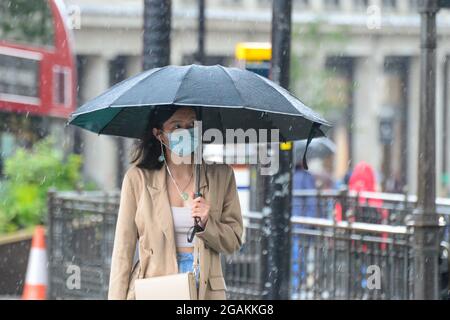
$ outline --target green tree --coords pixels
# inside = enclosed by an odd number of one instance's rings
[[[346,106],[338,99],[332,98],[334,92],[345,88],[333,88],[333,81],[329,81],[337,74],[335,70],[321,66],[317,67],[314,63],[311,63],[315,58],[318,52],[322,50],[322,46],[326,43],[327,48],[333,48],[335,52],[344,47],[346,42],[348,32],[346,27],[336,28],[330,30],[325,27],[324,23],[320,21],[312,23],[306,24],[299,27],[295,27],[292,33],[292,42],[300,43],[302,50],[301,54],[293,51],[291,57],[291,88],[294,94],[300,97],[304,103],[312,107],[325,116],[332,112],[337,110],[342,111]]]
[[[43,46],[54,46],[54,37],[53,16],[48,1],[42,0],[2,0],[0,3],[0,39],[6,39],[10,41],[25,42],[28,44],[33,44]]]
[[[0,233],[9,232],[28,227],[45,222],[47,207],[47,190],[52,187],[58,190],[71,190],[81,188],[81,175],[80,171],[82,160],[79,155],[71,154],[65,159],[62,151],[55,148],[53,139],[50,137],[40,141],[30,150],[23,148],[18,148],[14,155],[6,159],[4,169],[5,179],[0,182]],[[94,189],[95,185],[89,184],[86,189]]]

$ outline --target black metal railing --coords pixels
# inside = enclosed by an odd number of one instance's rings
[[[290,291],[292,299],[411,299],[413,282],[411,229],[406,226],[406,221],[414,208],[415,198],[411,196],[373,193],[355,193],[309,190],[294,193],[291,242],[291,252],[287,252],[291,257],[291,272]],[[103,299],[107,297],[109,272],[120,193],[115,192],[49,192],[48,204],[49,208],[49,297],[55,299]],[[243,246],[238,252],[222,257],[224,273],[230,299],[263,299],[268,285],[267,254],[269,234],[266,227],[267,216],[258,212],[250,212],[244,216],[245,229]],[[437,209],[443,220],[448,221],[450,210],[450,200],[437,199]],[[448,286],[448,259],[443,258],[442,265],[447,264],[447,280],[442,276],[442,291]],[[448,230],[444,228],[442,236],[443,249],[447,245],[448,258]],[[72,276],[79,272],[81,282],[79,287],[74,286]]]
[[[355,222],[351,223],[344,221],[335,223],[329,220],[304,217],[293,217],[292,222],[292,228],[293,238],[291,256],[291,298],[296,299],[410,299],[410,273],[412,269],[409,241],[410,232],[407,227],[397,226],[389,226]]]
[[[48,205],[49,209],[48,222],[49,282],[48,295],[50,299],[105,299],[107,295],[109,276],[116,220],[118,210],[120,193],[116,192],[57,192],[49,191],[48,196]]]
[[[412,299],[414,280],[412,240],[413,229],[406,226],[415,208],[416,196],[363,192],[304,190],[294,192],[293,196],[291,246],[291,274],[290,291],[292,299]],[[450,201],[446,199],[437,199],[437,213],[447,225],[442,229],[441,244],[440,278],[442,297],[447,299],[449,286],[448,275],[448,224],[450,216]],[[246,258],[250,251],[252,256],[258,255],[247,246],[248,238],[242,249],[227,259],[226,271],[227,279],[235,279],[234,283],[243,284],[247,283],[246,274],[238,271],[249,267]],[[257,240],[266,244],[268,235],[263,231],[265,225],[263,213],[249,213],[252,232],[258,235]],[[257,287],[264,298],[266,268],[265,255],[260,253],[260,279]],[[246,295],[244,288],[233,285],[229,287],[228,297],[232,299],[250,299],[254,295]]]
[[[263,215],[258,213],[249,213],[244,218],[245,229],[243,237],[244,246],[237,252],[228,256],[222,256],[224,274],[227,287],[228,298],[239,300],[247,299],[246,300],[260,299],[264,294],[264,280],[266,277],[267,241],[267,237],[264,233],[263,222]]]
[[[293,192],[293,205],[292,216],[305,216],[323,218],[332,220],[361,222],[388,225],[406,225],[414,211],[417,199],[416,195],[383,193],[371,192],[358,192],[343,190],[342,191],[332,190],[320,191],[322,190],[301,190]],[[442,241],[450,242],[450,198],[436,198],[436,213],[440,216],[441,222],[445,226],[442,231]]]

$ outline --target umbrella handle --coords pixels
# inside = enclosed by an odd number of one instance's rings
[[[201,153],[200,154],[196,156],[200,159],[196,159],[201,161],[200,162],[199,164],[198,161],[195,165],[196,167],[195,174],[196,178],[195,185],[195,191],[194,198],[201,197],[203,196],[200,192],[200,174],[201,166],[200,164],[202,161],[202,128],[200,125],[200,136],[198,137],[199,141],[199,149],[197,152]],[[196,108],[195,109],[197,121],[202,121],[202,110],[200,107]]]
[[[198,197],[201,197],[202,195],[200,191],[200,168],[201,170],[200,164],[196,164],[195,167],[195,186],[194,195],[194,199]]]
[[[202,193],[198,191],[194,193],[194,199],[198,197],[202,197]]]

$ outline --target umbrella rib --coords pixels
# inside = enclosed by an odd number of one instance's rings
[[[98,135],[102,134],[102,130],[103,132],[105,128],[124,110],[124,108],[121,108],[118,113],[114,115],[112,119],[101,128],[101,130],[99,130]]]
[[[164,69],[168,67],[166,65],[165,67],[161,67],[157,70],[153,72],[150,73],[153,69],[148,70],[150,74],[149,74],[145,76],[134,84],[133,87],[133,88],[135,87],[145,80],[149,79],[149,77],[150,77]],[[123,96],[126,92],[125,92],[121,94],[120,94],[116,99],[112,101],[108,107],[114,107],[113,104]]]
[[[121,84],[125,84],[123,83],[129,81],[132,79],[136,77],[142,76],[142,79],[138,80],[133,86],[133,87],[139,84],[150,76],[151,76],[167,67],[162,67],[156,70],[152,69],[143,72],[142,74],[138,74],[132,77],[114,85],[105,92],[93,100],[98,99],[103,96],[109,93],[115,88]],[[114,103],[118,100],[125,94],[127,93],[127,90],[126,90],[116,97],[107,105],[103,107],[97,109],[93,111],[96,111],[101,110],[113,107]],[[81,112],[77,113],[77,110],[79,110],[82,106],[70,115],[71,121],[75,119],[77,117],[81,115],[93,112],[92,110],[88,110]]]
[[[275,92],[291,105],[295,110],[297,114],[303,117],[305,116],[303,112],[304,111],[299,110],[297,107],[294,103],[290,101],[289,97],[295,100],[297,100],[305,107],[309,109],[315,114],[314,110],[310,109],[309,107],[305,105],[305,103],[295,96],[290,92],[279,84],[274,82],[275,86],[271,85],[270,80],[271,79],[269,79],[257,74],[254,75],[258,77],[268,84],[270,89]],[[319,115],[319,118],[317,117],[318,115],[311,114],[310,116],[314,117],[315,119],[313,120],[309,119],[309,120],[322,123],[323,121]]]
[[[233,79],[226,69],[223,66],[219,65],[219,67],[226,75],[231,81],[231,82],[235,89],[241,101],[241,105],[245,108],[244,109],[246,108],[246,104],[245,106],[244,101],[241,94],[238,89]]]
[[[294,114],[291,115],[304,117],[304,115],[286,98],[284,94],[268,83],[267,79],[257,74],[254,74],[257,76],[261,78],[267,83],[269,84],[269,88],[288,103],[288,105],[290,105],[294,108],[297,113],[296,115]],[[242,105],[244,109],[258,109],[256,108],[252,108],[246,105],[245,105],[239,90],[236,85],[231,76],[225,68],[219,65],[219,66],[230,79],[241,100],[241,105]],[[269,112],[266,110],[261,110],[261,112]],[[315,121],[318,122],[320,121]]]
[[[188,74],[191,70],[192,68],[192,64],[187,70],[185,74],[184,74],[182,79],[181,79],[179,87],[178,87],[176,92],[174,96],[173,103],[176,103],[178,94],[182,85]]]

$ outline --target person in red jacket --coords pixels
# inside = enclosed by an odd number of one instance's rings
[[[359,205],[362,210],[358,210],[355,215],[351,218],[351,222],[361,222],[381,224],[386,224],[388,219],[388,211],[382,208],[384,202],[380,199],[372,198],[367,198],[361,195],[358,195],[358,201]],[[377,187],[375,171],[371,165],[365,162],[360,162],[355,167],[350,177],[348,185],[349,191],[353,191],[358,193],[363,192],[376,192]],[[335,213],[336,221],[343,221],[343,216],[342,207],[340,203],[337,203]],[[360,213],[371,209],[375,210],[379,214],[374,217],[370,217]],[[381,243],[381,249],[386,249],[386,243]],[[387,234],[383,233],[381,238],[385,239],[387,238]]]

